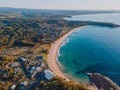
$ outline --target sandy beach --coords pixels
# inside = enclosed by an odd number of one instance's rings
[[[53,71],[54,74],[66,80],[66,81],[70,81],[71,79],[67,77],[67,76],[63,74],[59,67],[58,62],[57,64],[58,52],[60,47],[64,40],[71,34],[77,30],[79,30],[79,29],[84,27],[82,26],[80,27],[72,30],[71,30],[60,38],[53,43],[52,43],[51,47],[49,51],[48,58],[47,63],[48,61],[48,65],[51,71]]]
[[[76,28],[72,30],[71,30],[60,38],[53,43],[52,43],[51,47],[49,51],[48,58],[47,63],[48,61],[48,65],[50,69],[55,75],[60,77],[66,80],[66,81],[70,81],[73,80],[69,78],[64,74],[62,74],[64,73],[60,70],[59,65],[57,62],[58,55],[59,49],[64,40],[71,34],[76,31],[80,29],[85,27],[86,26],[82,26],[77,28]],[[91,86],[89,86],[90,90],[97,90],[95,87]]]

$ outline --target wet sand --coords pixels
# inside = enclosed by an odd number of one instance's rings
[[[47,60],[49,68],[55,75],[60,77],[66,80],[67,81],[71,81],[72,79],[68,77],[64,74],[62,74],[64,73],[60,70],[59,65],[57,61],[58,59],[58,55],[59,49],[64,40],[71,34],[76,31],[80,29],[85,27],[86,26],[81,26],[81,27],[73,29],[74,30],[71,30],[67,33],[58,39],[53,43],[52,43],[51,47],[49,51],[48,58],[48,60]],[[90,86],[91,90],[98,90],[94,88],[91,86]]]
[[[48,61],[48,65],[50,69],[51,70],[52,70],[54,74],[68,81],[70,81],[70,80],[66,75],[65,76],[61,70],[60,70],[58,62],[57,64],[58,53],[59,49],[64,40],[71,34],[77,30],[80,30],[78,29],[83,28],[82,25],[81,27],[71,30],[67,33],[61,37],[53,43],[52,43],[51,47],[49,51],[48,58],[47,63]]]

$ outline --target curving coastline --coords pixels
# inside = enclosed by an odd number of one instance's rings
[[[74,29],[69,31],[69,32],[64,35],[58,39],[53,43],[52,44],[50,49],[49,50],[48,58],[47,61],[49,69],[57,76],[58,76],[66,80],[67,81],[74,81],[72,79],[68,77],[60,70],[59,65],[57,61],[59,49],[64,40],[71,34],[76,31],[82,28],[88,27],[86,26],[81,26],[79,27]],[[99,90],[94,86],[87,86],[91,89],[89,90]]]
[[[51,47],[49,51],[47,62],[48,62],[48,67],[52,70],[55,75],[60,77],[66,80],[67,81],[71,81],[70,77],[69,79],[65,74],[62,74],[64,73],[60,70],[59,65],[57,62],[58,55],[59,49],[64,40],[71,34],[77,30],[80,30],[78,29],[82,28],[86,26],[83,26],[76,28],[72,30],[71,30],[67,33],[61,37],[53,43],[52,43]]]
[[[72,79],[68,77],[70,76],[65,75],[61,70],[59,67],[59,63],[57,62],[59,49],[64,40],[71,34],[76,31],[82,28],[84,28],[87,26],[83,26],[76,28],[72,30],[71,30],[67,33],[58,39],[53,43],[52,44],[50,50],[49,48],[48,61],[47,59],[48,66],[51,71],[53,71],[53,72],[55,75],[60,77],[66,80],[67,81],[75,81]],[[119,86],[115,85],[113,81],[112,83],[112,81],[105,78],[104,77],[104,76],[97,74],[98,75],[94,74],[90,75],[92,74],[89,75],[88,73],[88,75],[93,83],[92,85],[88,85],[88,88],[91,90],[97,90],[104,86],[107,87],[106,86],[106,84],[104,85],[105,82],[107,82],[108,89],[110,85],[111,86],[115,88],[115,89],[112,90],[119,90]],[[107,90],[105,89],[107,88],[103,88],[103,90]],[[103,84],[101,84],[102,82]]]
[[[90,80],[94,85],[95,83],[95,86],[99,89],[97,90],[102,90],[100,89],[105,90],[120,90],[120,87],[110,79],[108,77],[101,75],[103,74],[95,73],[88,73],[89,78],[90,76]]]

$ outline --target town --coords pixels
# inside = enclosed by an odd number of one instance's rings
[[[0,90],[69,90],[68,87],[74,88],[78,88],[76,89],[69,89],[72,90],[89,90],[84,85],[80,85],[73,82],[67,82],[63,79],[60,78],[54,74],[52,70],[48,67],[47,58],[48,53],[52,43],[53,43],[62,36],[69,32],[69,31],[79,27],[82,26],[93,26],[91,25],[108,27],[111,28],[118,27],[120,26],[115,24],[102,22],[82,21],[68,21],[63,18],[67,17],[71,17],[73,11],[62,11],[62,13],[57,11],[49,11],[43,12],[41,13],[38,9],[38,12],[33,10],[16,10],[12,12],[9,12],[9,8],[6,13],[5,11],[7,10],[3,9],[0,10],[4,13],[0,13]],[[80,13],[76,12],[76,14]]]
[[[47,82],[48,81],[54,78],[54,75],[48,68],[43,55],[39,55],[39,56],[28,58],[24,57],[20,57],[16,60],[12,62],[5,64],[3,68],[2,66],[0,70],[0,74],[1,82],[0,80],[1,85],[4,85],[2,86],[6,85],[5,82],[6,80],[6,82],[9,81],[16,82],[12,85],[9,86],[10,90],[16,90],[16,88],[19,88],[21,90],[34,90],[31,88],[34,88],[38,86],[38,84],[36,84],[43,80]]]

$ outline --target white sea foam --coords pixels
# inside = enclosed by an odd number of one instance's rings
[[[60,53],[60,48],[64,46],[68,43],[69,43],[70,39],[69,41],[69,38],[65,39],[65,40],[61,45],[59,48],[58,53],[58,57],[61,56],[63,55]],[[57,63],[60,64],[59,60],[58,59],[57,57]]]
[[[69,44],[70,39],[68,38],[67,37],[61,45],[61,47],[65,46],[68,42]]]
[[[76,30],[75,32],[79,32],[83,29],[78,29],[80,30]]]
[[[59,52],[58,51],[58,56],[62,56],[63,55]]]

